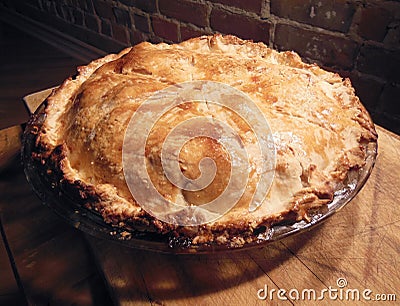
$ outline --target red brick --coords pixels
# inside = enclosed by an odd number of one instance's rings
[[[47,1],[45,3],[44,1],[42,6],[44,11],[48,11],[47,12],[51,10],[52,3],[53,5],[54,3]],[[17,2],[16,4],[20,4],[22,3]],[[20,5],[16,6],[18,7]]]
[[[340,69],[348,70],[352,68],[354,64],[354,60],[358,50],[358,44],[355,42],[348,39],[318,32],[312,30],[304,29],[284,24],[277,24],[275,34],[275,46],[281,50],[291,50],[295,51],[305,58],[312,62],[316,61],[324,66],[333,67]]]
[[[134,45],[144,41],[146,41],[146,37],[141,31],[135,30],[130,32],[130,36],[131,44],[133,44]]]
[[[103,34],[111,37],[112,35],[112,33],[111,24],[109,20],[101,18],[101,33]]]
[[[85,14],[85,23],[87,28],[93,31],[98,32],[99,32],[100,28],[100,23],[98,17],[93,15],[89,13]]]
[[[388,29],[389,25],[393,19],[393,17],[389,11],[383,8],[377,7],[369,7],[363,9],[361,13],[361,19],[359,25],[358,32],[360,36],[366,39],[380,42],[384,39]]]
[[[103,1],[94,1],[94,7],[95,11],[99,17],[110,19],[112,19],[114,15],[113,12],[113,5],[107,2]]]
[[[251,39],[255,41],[262,41],[269,44],[269,32],[271,25],[268,21],[261,20],[238,14],[233,13],[223,10],[217,8],[213,8],[210,19],[211,28],[222,33],[227,34],[233,34],[244,39]]]
[[[58,9],[54,6],[51,7],[56,8],[56,11],[61,11],[59,15],[62,18],[67,21],[72,22],[73,20],[72,8],[70,6],[64,5],[60,5],[62,6]]]
[[[136,0],[135,2],[135,6],[143,11],[147,12],[152,13],[156,12],[157,10],[156,0]]]
[[[79,9],[74,8],[73,10],[72,8],[73,19],[74,17],[74,23],[78,25],[81,25],[81,27],[84,23],[84,19],[83,12]]]
[[[201,27],[207,26],[208,20],[207,13],[208,9],[206,4],[201,3],[197,3],[185,0],[173,0],[175,1],[167,0],[159,0],[159,8],[161,13],[169,17],[175,18],[177,20],[191,23]]]
[[[133,16],[135,24],[136,29],[143,32],[148,33],[150,32],[149,20],[148,16],[135,14]]]
[[[263,0],[244,0],[246,1],[240,0],[211,0],[211,2],[213,2],[222,4],[242,9],[248,12],[253,12],[259,14],[261,13],[262,5]]]
[[[352,74],[350,77],[353,87],[355,88],[356,94],[360,99],[363,104],[368,110],[370,113],[374,112],[383,88],[383,83],[370,78],[370,77],[355,75],[357,74]]]
[[[128,26],[126,27],[131,27],[131,21],[129,12],[127,10],[116,7],[113,8],[113,14],[114,12],[115,19],[118,24]]]
[[[181,38],[182,41],[195,37],[198,37],[207,34],[207,32],[203,30],[199,30],[194,28],[193,27],[181,24],[180,26]]]
[[[113,38],[118,41],[126,45],[127,45],[129,41],[128,38],[128,34],[126,29],[124,26],[114,23],[112,23],[111,26],[112,26],[112,30]]]
[[[57,16],[62,17],[60,18],[64,18],[63,13],[64,15],[63,11],[62,6],[65,6],[60,2],[61,3],[56,3],[56,8]]]
[[[135,4],[135,0],[119,0],[119,2],[128,6],[134,6]]]
[[[175,23],[171,21],[162,18],[158,16],[153,16],[152,19],[152,24],[154,32],[156,35],[162,38],[173,42],[177,42],[179,41],[178,32],[178,25]]]
[[[150,36],[149,42],[153,43],[154,44],[162,43],[163,41],[164,40],[157,36],[152,36],[151,38]]]
[[[355,10],[355,5],[345,0],[338,0],[334,1],[328,0],[312,0],[308,1],[300,0],[271,0],[271,13],[280,17],[289,19],[334,31],[347,32],[350,26]]]
[[[357,65],[357,69],[362,72],[380,77],[389,81],[400,82],[400,52],[396,51],[392,51],[386,50],[382,48],[371,46],[366,45],[360,49],[360,54],[358,58]]]
[[[53,15],[53,16],[57,14],[56,4],[55,2],[51,2],[48,8],[48,12],[52,15]],[[65,15],[64,19],[68,20],[69,18],[69,7],[67,5],[63,5],[63,8],[64,6],[66,11],[67,11]]]
[[[79,7],[80,8],[85,11],[93,13],[94,11],[93,4],[91,0],[79,0],[81,1],[76,1],[76,2]]]
[[[386,47],[395,49],[400,47],[400,24],[394,24],[393,26],[389,27],[388,31],[383,42],[385,46]]]

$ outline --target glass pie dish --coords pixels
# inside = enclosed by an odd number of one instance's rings
[[[72,226],[94,237],[116,241],[126,246],[138,249],[148,250],[166,253],[206,253],[224,251],[240,250],[256,247],[265,246],[272,242],[279,240],[291,235],[302,233],[320,224],[351,201],[364,186],[373,168],[377,154],[377,143],[373,142],[366,144],[366,156],[365,165],[359,169],[350,171],[346,179],[336,191],[332,202],[310,212],[310,220],[276,224],[257,233],[257,239],[253,242],[240,247],[234,247],[225,245],[209,244],[197,246],[191,244],[189,240],[172,238],[167,235],[143,232],[132,229],[115,227],[105,222],[100,214],[93,210],[89,209],[78,203],[63,190],[60,183],[51,179],[39,162],[31,157],[35,150],[36,133],[45,119],[44,109],[45,106],[43,102],[32,116],[26,127],[23,138],[22,157],[26,178],[42,202]]]

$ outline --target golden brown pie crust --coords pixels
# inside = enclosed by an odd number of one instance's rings
[[[376,142],[377,136],[372,121],[356,95],[349,80],[310,64],[303,63],[295,52],[277,52],[260,43],[255,43],[232,36],[213,35],[195,38],[178,44],[152,44],[145,42],[114,55],[109,55],[78,69],[77,76],[66,80],[46,101],[46,118],[37,135],[34,159],[39,160],[48,173],[62,183],[62,190],[84,205],[99,212],[106,222],[118,227],[125,227],[143,231],[189,238],[193,245],[210,244],[241,245],[255,240],[260,230],[277,223],[308,219],[308,210],[331,203],[335,191],[351,170],[363,167],[366,158],[365,143]],[[178,226],[166,223],[151,216],[137,204],[126,186],[121,159],[124,134],[130,119],[139,105],[155,92],[170,85],[195,80],[205,80],[225,83],[249,95],[265,115],[272,131],[276,147],[276,172],[272,186],[262,206],[253,212],[248,211],[249,196],[255,187],[257,177],[250,178],[248,192],[233,209],[216,221],[195,227]],[[160,121],[149,137],[146,153],[150,175],[159,192],[168,198],[191,204],[200,204],[218,196],[218,191],[226,185],[226,174],[229,170],[229,158],[222,148],[210,138],[197,138],[187,144],[180,157],[182,171],[189,177],[195,178],[198,174],[198,161],[206,155],[216,160],[219,171],[213,183],[207,189],[196,192],[185,192],[168,182],[163,173],[160,161],[161,144],[169,130],[184,119],[200,114],[228,120],[239,129],[241,137],[251,143],[253,139],[246,136],[248,127],[219,108],[204,109],[196,102],[177,108]]]

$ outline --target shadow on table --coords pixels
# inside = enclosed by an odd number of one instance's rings
[[[241,286],[241,292],[245,290],[256,297],[257,288],[261,288],[267,283],[270,288],[277,288],[269,275],[272,270],[282,268],[287,260],[297,260],[294,252],[301,250],[302,246],[315,235],[324,226],[319,226],[307,232],[284,240],[270,243],[263,247],[255,247],[251,249],[221,252],[210,254],[165,254],[149,251],[131,249],[114,242],[88,237],[90,245],[116,301],[184,301],[189,298],[210,296],[214,293],[224,291],[234,294],[235,288]]]

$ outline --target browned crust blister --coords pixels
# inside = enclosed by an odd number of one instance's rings
[[[45,119],[36,136],[36,147],[32,156],[54,182],[58,182],[60,190],[81,204],[100,213],[106,222],[119,227],[190,239],[193,245],[216,244],[239,246],[256,241],[259,233],[276,223],[307,220],[310,212],[331,202],[335,191],[350,170],[361,168],[366,158],[365,145],[378,139],[370,117],[356,96],[349,80],[323,70],[317,66],[303,63],[298,55],[292,52],[277,52],[260,43],[255,43],[230,36],[215,35],[200,37],[175,45],[143,43],[114,55],[110,55],[79,68],[77,76],[66,80],[46,101]],[[248,205],[244,200],[222,218],[214,222],[196,227],[175,226],[158,220],[143,210],[129,193],[122,176],[121,153],[123,134],[128,119],[139,105],[154,92],[169,85],[192,80],[209,80],[226,83],[248,94],[258,105],[268,119],[276,144],[277,159],[275,180],[263,206],[254,213],[249,212]],[[177,112],[171,121],[162,122],[159,132],[149,138],[155,145],[147,157],[151,160],[157,174],[157,143],[161,143],[164,129],[177,123],[180,117],[196,115],[200,109],[188,107]],[[173,197],[182,192],[171,187],[166,191]],[[214,110],[212,115],[219,116],[220,112]]]

